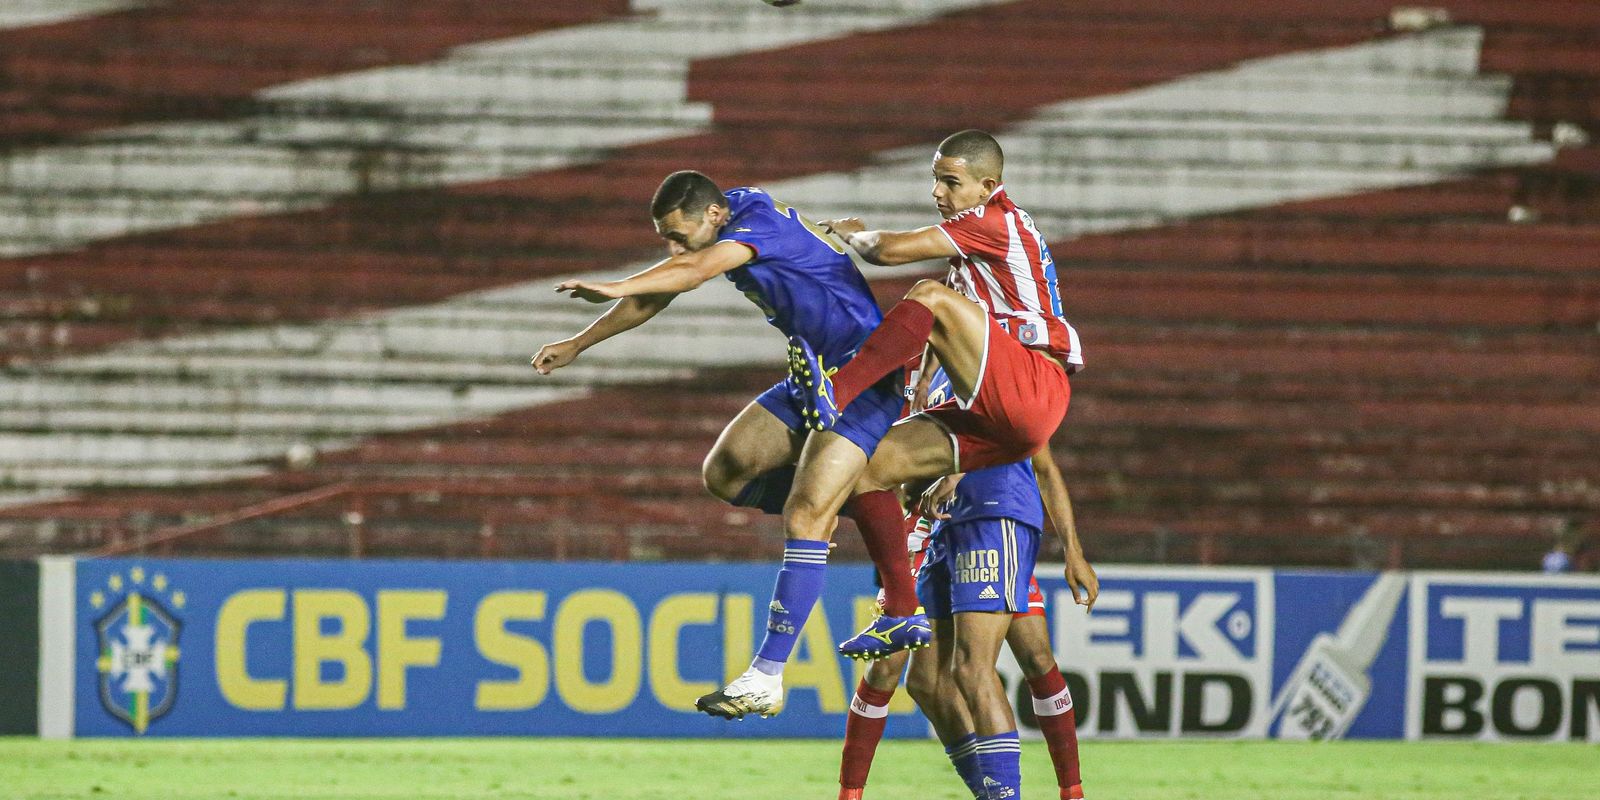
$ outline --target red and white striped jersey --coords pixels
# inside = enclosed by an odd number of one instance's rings
[[[1082,348],[1077,332],[1063,317],[1055,264],[1046,244],[1029,215],[1010,200],[1001,185],[984,204],[962,212],[938,225],[961,255],[951,259],[950,285],[985,308],[1012,337],[1027,347],[1042,350],[1060,359],[1071,373],[1083,366]]]

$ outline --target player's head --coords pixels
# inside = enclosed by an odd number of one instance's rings
[[[990,134],[979,130],[969,129],[951,135],[941,143],[933,161],[934,187],[932,193],[942,217],[948,218],[968,209],[983,204],[1001,184],[1004,159],[1000,145]]]
[[[664,179],[651,201],[651,214],[659,234],[669,242],[669,250],[675,255],[701,250],[716,242],[720,228],[728,219],[727,199],[714,181],[702,173],[690,169],[671,173]]]

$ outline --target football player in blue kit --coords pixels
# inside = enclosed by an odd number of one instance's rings
[[[990,598],[977,588],[978,603],[971,603],[972,587],[954,591],[952,564],[989,560],[979,555],[987,532],[1024,538],[1037,537],[1041,500],[1062,545],[1067,583],[1077,603],[1091,609],[1098,595],[1098,580],[1079,543],[1070,497],[1060,471],[1047,447],[1027,462],[992,467],[930,485],[916,505],[921,515],[906,544],[917,569],[919,597],[936,629],[931,647],[914,653],[897,653],[871,664],[851,700],[841,761],[839,800],[862,800],[875,751],[885,730],[889,704],[904,672],[908,692],[928,717],[956,770],[976,798],[1020,791],[1012,727],[1005,724],[1009,704],[1003,690],[995,692],[998,674],[988,667],[999,643],[957,633],[957,622],[975,613],[1003,614],[1016,597],[997,588]],[[1039,728],[1047,744],[1062,800],[1082,800],[1083,792],[1072,698],[1052,650],[1042,594],[1030,579],[1027,609],[1013,612],[1005,637],[1028,685]],[[949,382],[942,370],[935,370],[924,401],[913,400],[912,413],[949,398]],[[990,733],[980,738],[973,720],[986,719]]]
[[[1045,516],[1044,496],[1048,496],[1066,561],[1065,576],[1075,598],[1091,607],[1098,592],[1098,579],[1083,555],[1060,474],[1047,448],[1029,460],[941,478],[924,492],[918,508],[938,519],[917,574],[917,593],[936,629],[934,660],[957,689],[971,734],[946,749],[978,797],[1020,797],[1019,748],[1016,723],[1003,684],[995,667],[1002,643],[1009,638],[1024,669],[1057,767],[1062,797],[1082,797],[1070,694],[1053,662],[1041,609],[1030,608],[1030,589]],[[935,405],[951,394],[948,377],[939,369],[929,379],[928,401],[916,406]]]
[[[588,347],[643,324],[683,293],[723,274],[761,309],[769,322],[788,336],[803,336],[830,370],[848,362],[883,316],[863,277],[841,241],[756,187],[723,191],[708,177],[695,171],[679,171],[666,177],[650,203],[657,232],[667,241],[670,257],[637,274],[615,281],[568,280],[555,290],[592,303],[618,302],[578,335],[542,347],[531,361],[542,375],[567,365]],[[783,380],[758,397],[725,428],[705,460],[702,476],[709,491],[725,501],[780,514],[798,500],[803,508],[839,506],[846,496],[809,496],[839,482],[816,480],[823,474],[859,474],[901,412],[901,377],[896,371],[870,389],[835,430],[809,433],[800,409]],[[732,720],[753,713],[770,716],[782,706],[781,673],[807,616],[821,594],[829,543],[806,526],[807,536],[796,536],[792,513],[785,513],[786,549],[770,606],[766,635],[749,670],[727,686],[698,700],[697,709]],[[873,637],[896,649],[925,647],[932,632],[917,606],[914,582],[903,554],[904,530],[901,505],[893,491],[879,490],[850,496],[842,512],[857,523],[886,590],[885,614],[874,623]]]

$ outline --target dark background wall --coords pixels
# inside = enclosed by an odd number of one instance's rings
[[[37,730],[38,664],[39,641],[38,602],[39,567],[35,561],[0,561],[0,675],[4,676],[0,681],[0,734],[35,734]]]

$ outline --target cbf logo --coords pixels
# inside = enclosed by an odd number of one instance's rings
[[[94,622],[98,644],[99,698],[107,712],[130,725],[136,734],[144,734],[152,722],[171,710],[178,690],[179,637],[182,625],[169,609],[181,610],[185,603],[184,592],[171,588],[165,575],[158,573],[148,577],[143,567],[133,566],[125,577],[119,572],[109,576],[105,590],[96,588],[88,598],[92,609],[109,609]]]

